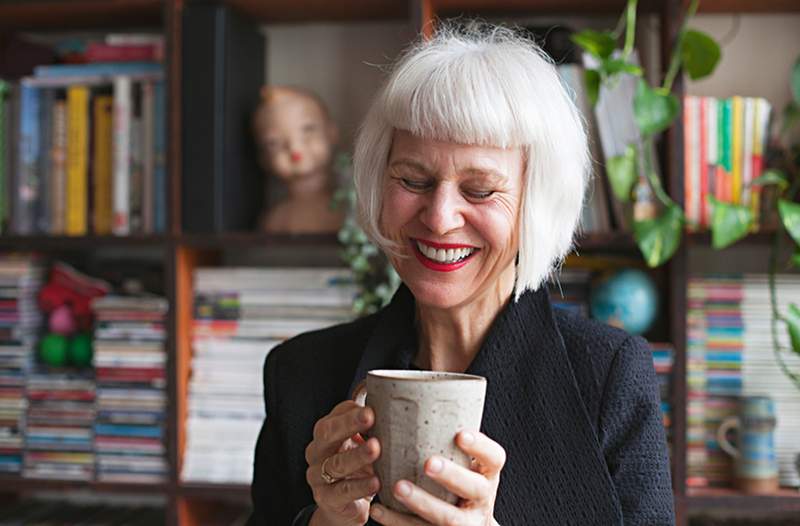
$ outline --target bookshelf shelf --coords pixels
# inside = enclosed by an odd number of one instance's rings
[[[115,493],[138,494],[160,495],[168,493],[168,486],[164,484],[142,484],[80,481],[70,480],[35,479],[5,476],[0,476],[0,493],[23,493],[31,491],[54,490],[60,491],[73,490],[87,490],[102,493]]]
[[[767,495],[749,495],[730,489],[708,489],[689,489],[686,498],[687,504],[690,511],[696,511],[714,509],[733,509],[760,512],[785,512],[800,511],[800,491],[787,488],[781,489],[778,493]]]
[[[38,0],[25,2],[5,2],[0,5],[0,28],[13,28],[17,30],[47,30],[68,28],[77,29],[144,26],[160,26],[164,4],[164,0],[80,0],[68,1]]]
[[[178,488],[178,494],[184,497],[191,498],[204,498],[217,499],[249,503],[250,497],[250,487],[246,485],[234,484],[194,483],[179,483]]]
[[[170,237],[162,235],[107,236],[53,236],[36,236],[0,236],[0,250],[32,250],[36,251],[88,249],[114,246],[167,248]]]
[[[324,0],[315,0],[304,2],[298,2],[290,0],[272,0],[268,3],[261,0],[228,0],[227,3],[253,18],[269,23],[343,21],[353,22],[358,21],[392,20],[405,19],[408,15],[409,10],[406,2],[394,0],[343,0],[335,2],[331,2]]]
[[[316,246],[320,245],[335,246],[339,243],[335,234],[291,235],[278,235],[259,232],[240,232],[238,233],[204,234],[184,234],[179,237],[178,244],[191,248],[202,249],[247,248],[264,248],[280,246]]]

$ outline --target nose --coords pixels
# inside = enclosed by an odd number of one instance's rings
[[[464,201],[458,189],[447,183],[441,183],[433,191],[428,194],[428,199],[421,213],[421,221],[433,234],[443,235],[463,227],[465,223],[463,212]]]
[[[290,151],[290,159],[292,163],[296,163],[300,161],[302,157],[300,153],[296,151]]]

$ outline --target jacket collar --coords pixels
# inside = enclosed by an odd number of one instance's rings
[[[564,342],[555,320],[546,287],[534,292],[525,292],[518,301],[510,301],[497,317],[479,351],[466,373],[487,377],[487,394],[481,431],[499,442],[506,450],[508,459],[498,492],[496,511],[498,521],[516,523],[523,517],[534,518],[558,517],[555,508],[559,506],[586,507],[595,524],[621,524],[619,502],[592,422],[582,399]],[[390,303],[383,311],[357,368],[350,392],[364,379],[369,370],[381,368],[408,369],[416,353],[417,344],[414,323],[414,298],[408,288],[402,285]],[[591,502],[559,502],[531,497],[553,493],[553,488],[584,488],[592,493]]]

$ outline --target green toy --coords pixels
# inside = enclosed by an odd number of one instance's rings
[[[92,339],[90,335],[86,334],[77,334],[69,341],[68,357],[71,364],[78,367],[86,367],[91,365],[93,356],[92,343]]]
[[[47,365],[54,367],[64,366],[67,360],[68,348],[68,339],[62,335],[52,333],[45,336],[40,343],[40,356],[42,361]]]

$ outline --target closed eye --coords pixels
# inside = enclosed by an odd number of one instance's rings
[[[412,191],[418,192],[426,190],[431,187],[431,183],[427,181],[422,181],[406,178],[399,178],[402,185],[406,188]]]
[[[482,200],[487,199],[492,196],[496,192],[492,191],[464,191],[465,195],[469,198],[475,200]]]

